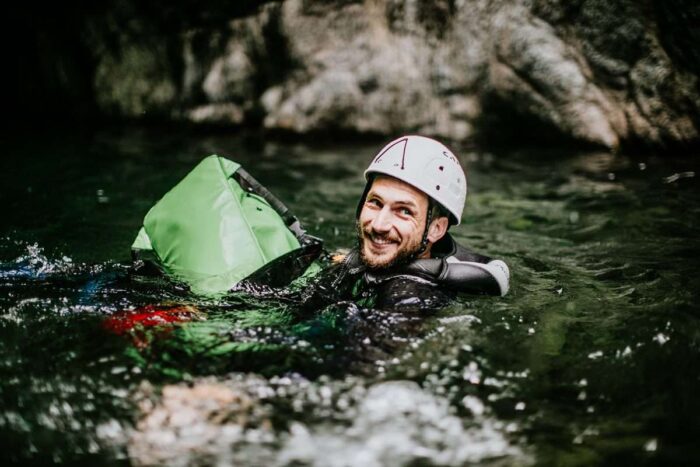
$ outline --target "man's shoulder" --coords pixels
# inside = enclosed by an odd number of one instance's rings
[[[476,252],[469,248],[457,243],[451,235],[447,234],[440,241],[436,243],[432,258],[428,260],[417,260],[409,266],[416,271],[428,271],[435,276],[440,284],[468,293],[475,293],[504,296],[508,291],[510,286],[510,272],[506,263],[502,260],[493,258]]]
[[[443,238],[434,245],[432,252],[432,258],[443,259],[454,258],[460,261],[480,263],[488,263],[493,259],[490,257],[479,253],[466,246],[459,244],[450,234],[446,234]]]

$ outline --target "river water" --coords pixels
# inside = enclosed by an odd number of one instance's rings
[[[48,135],[3,140],[3,158],[0,162],[0,401],[0,460],[17,464],[55,462],[118,465],[466,465],[639,465],[700,462],[700,333],[696,257],[700,241],[699,159],[541,149],[457,150],[468,170],[469,192],[463,225],[454,229],[454,237],[478,251],[506,260],[512,271],[512,288],[505,298],[464,295],[437,313],[405,315],[342,301],[300,316],[281,300],[239,293],[222,300],[204,300],[160,279],[132,276],[128,251],[147,209],[205,156],[214,153],[234,159],[289,205],[312,234],[324,238],[329,251],[354,245],[354,207],[362,188],[362,171],[381,143],[336,144],[262,143],[258,138],[129,128],[107,130],[82,136]],[[200,309],[198,320],[139,335],[115,335],[104,327],[110,316],[150,304],[186,304]]]

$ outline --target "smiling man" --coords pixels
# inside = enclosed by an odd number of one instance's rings
[[[504,296],[508,292],[510,274],[505,262],[475,252],[457,243],[447,230],[460,223],[467,192],[467,180],[459,161],[449,148],[436,140],[420,136],[404,136],[389,143],[375,155],[365,173],[366,184],[356,211],[358,246],[347,253],[334,258],[337,264],[322,277],[316,287],[309,288],[307,303],[317,306],[337,298],[357,300],[366,305],[386,309],[423,312],[441,307],[452,299],[455,292]]]
[[[361,241],[361,258],[369,268],[388,268],[401,263],[415,256],[429,257],[431,245],[437,241],[445,234],[448,224],[447,217],[436,217],[429,227],[425,228],[430,203],[426,195],[412,186],[394,178],[383,176],[377,176],[373,180],[360,213],[358,224],[358,234]],[[423,231],[427,231],[425,247],[421,249]]]
[[[474,252],[456,243],[448,231],[449,227],[460,223],[467,192],[466,176],[458,160],[449,148],[434,139],[418,136],[404,136],[389,143],[374,157],[365,173],[367,183],[357,209],[358,245],[357,251],[348,255],[346,262],[360,262],[364,268],[365,282],[377,284],[399,279],[413,280],[464,292],[497,295],[505,295],[509,288],[509,270],[505,263]]]

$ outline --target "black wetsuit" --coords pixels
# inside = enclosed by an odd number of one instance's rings
[[[363,305],[402,311],[423,311],[442,307],[454,298],[456,292],[498,295],[507,293],[509,272],[505,263],[477,253],[458,244],[448,233],[432,247],[432,258],[415,260],[407,264],[384,270],[368,269],[362,262],[357,248],[350,251],[343,262],[331,267],[302,293],[302,301],[306,306],[314,308],[332,302],[347,300],[360,301]]]

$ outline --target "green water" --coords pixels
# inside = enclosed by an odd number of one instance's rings
[[[696,301],[700,288],[695,259],[700,241],[700,196],[697,159],[531,149],[457,151],[467,167],[469,190],[464,221],[453,233],[460,242],[510,264],[513,286],[505,298],[463,296],[439,312],[420,316],[368,309],[348,301],[300,315],[284,300],[238,294],[223,301],[205,302],[163,281],[129,276],[129,247],[148,208],[204,156],[215,153],[235,159],[290,206],[312,234],[324,238],[330,250],[354,245],[353,217],[365,165],[380,144],[267,144],[256,138],[123,128],[70,138],[55,135],[4,141],[0,177],[0,459],[18,464],[55,462],[119,464],[352,465],[662,465],[700,462],[700,329]],[[139,351],[128,338],[108,334],[101,323],[113,313],[153,303],[187,303],[201,307],[209,320],[184,325]],[[188,389],[219,387],[238,395],[213,411],[192,401],[206,399]],[[213,338],[216,346],[194,345]],[[171,417],[156,421],[155,412]]]

